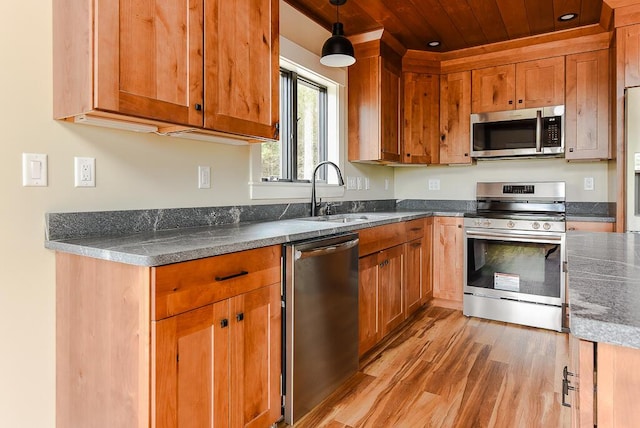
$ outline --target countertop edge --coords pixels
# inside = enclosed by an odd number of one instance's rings
[[[621,324],[596,320],[570,315],[571,321],[570,333],[579,339],[593,342],[604,343],[633,348],[640,349],[640,329],[635,327]]]
[[[271,235],[254,238],[239,238],[233,241],[220,244],[202,245],[194,245],[189,248],[178,250],[169,249],[154,252],[150,251],[146,254],[142,251],[125,251],[112,241],[118,241],[118,237],[109,237],[104,239],[110,245],[94,243],[100,238],[81,239],[73,240],[45,241],[45,248],[66,253],[133,265],[151,267],[187,261],[285,243],[310,239],[342,233],[357,231],[362,229],[434,216],[454,216],[461,217],[465,213],[457,212],[406,211],[408,212],[389,212],[390,218],[375,218],[364,222],[340,224],[325,222],[315,222],[307,220],[305,218],[269,221],[233,226],[241,231],[243,227],[262,225],[268,226],[293,224],[302,225],[308,230],[291,233],[275,233]],[[176,236],[188,237],[202,231],[224,229],[226,226],[211,226],[164,232],[172,233]],[[140,244],[144,244],[145,238],[155,234],[140,234]],[[122,239],[131,239],[132,235],[123,235]],[[384,214],[376,211],[375,215]]]

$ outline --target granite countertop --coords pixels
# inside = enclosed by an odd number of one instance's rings
[[[581,339],[596,342],[603,342],[640,349],[640,234],[628,233],[567,232],[567,243],[568,277],[571,333]]]
[[[352,231],[375,226],[430,216],[462,216],[464,212],[426,211],[408,211],[404,212],[357,212],[358,217],[368,217],[354,222],[342,223],[323,221],[314,221],[307,218],[244,223],[154,231],[110,236],[87,237],[71,239],[49,240],[45,241],[45,247],[57,251],[135,265],[146,266],[157,266],[261,247]]]

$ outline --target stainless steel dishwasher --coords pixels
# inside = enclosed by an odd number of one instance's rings
[[[284,420],[291,426],[323,400],[358,370],[358,234],[346,234],[336,236],[292,243],[284,245],[284,300],[285,304],[284,317],[285,348],[283,353],[285,366],[284,381]]]

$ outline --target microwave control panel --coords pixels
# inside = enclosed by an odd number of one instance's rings
[[[561,117],[555,116],[553,117],[543,118],[543,135],[544,139],[543,144],[544,147],[560,147],[562,138],[561,129]]]

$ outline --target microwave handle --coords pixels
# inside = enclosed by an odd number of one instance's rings
[[[536,150],[537,154],[542,152],[542,128],[543,123],[542,122],[542,111],[537,109],[536,114],[536,131],[535,136]]]

